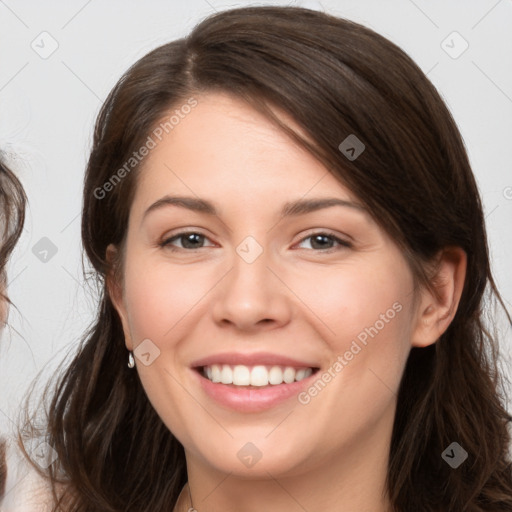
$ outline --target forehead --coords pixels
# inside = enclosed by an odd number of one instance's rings
[[[151,195],[175,192],[202,195],[223,195],[226,201],[236,196],[242,201],[279,199],[285,196],[299,197],[312,193],[316,195],[323,193],[354,200],[353,194],[317,160],[268,119],[241,100],[221,92],[197,96],[197,105],[158,141],[141,166],[136,200]],[[291,118],[281,111],[273,110],[281,119],[294,130],[304,136],[304,132]]]

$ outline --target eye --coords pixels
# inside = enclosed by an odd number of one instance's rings
[[[331,252],[333,250],[337,250],[336,247],[331,246],[333,242],[344,248],[349,248],[353,246],[350,242],[343,240],[332,234],[323,232],[318,232],[310,235],[302,239],[300,243],[302,243],[307,240],[311,239],[311,244],[310,244],[313,249],[318,248],[318,249]]]
[[[201,246],[202,242],[209,239],[206,236],[200,233],[192,231],[185,231],[178,233],[173,236],[162,241],[159,245],[162,247],[166,247],[170,249],[170,250],[187,249],[193,250],[202,248]],[[176,247],[171,244],[178,240],[182,242],[181,246]]]
[[[164,248],[168,248],[171,250],[180,250],[178,249],[192,250],[199,249],[204,247],[203,243],[209,239],[204,235],[198,232],[190,231],[183,231],[163,240],[159,245]],[[329,252],[336,249],[332,244],[338,244],[338,247],[351,248],[352,244],[332,234],[324,232],[317,232],[303,238],[299,244],[303,243],[307,240],[311,239],[311,248]],[[176,241],[180,241],[180,246],[174,246]],[[209,245],[214,247],[214,244]]]

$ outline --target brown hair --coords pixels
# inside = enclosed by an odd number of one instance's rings
[[[512,419],[503,403],[496,337],[484,327],[483,302],[485,289],[503,305],[491,275],[482,206],[461,136],[438,92],[414,62],[396,45],[362,25],[322,13],[291,7],[248,7],[221,12],[202,21],[188,37],[160,46],[134,64],[111,91],[97,119],[92,150],[86,172],[83,202],[82,233],[84,247],[103,289],[97,317],[72,362],[51,392],[47,436],[59,459],[49,470],[50,479],[68,484],[68,511],[170,511],[187,477],[183,447],[162,422],[148,400],[136,372],[127,369],[123,330],[106,288],[106,278],[112,270],[105,256],[109,243],[122,247],[137,176],[135,167],[104,194],[97,193],[143,144],[162,117],[192,96],[211,91],[227,92],[249,103],[315,156],[363,202],[383,229],[401,246],[418,281],[428,286],[427,264],[446,246],[459,246],[467,253],[468,265],[465,286],[455,318],[435,345],[411,349],[400,386],[386,484],[395,511],[512,511],[512,475],[506,452],[510,441],[507,426]],[[440,455],[455,440],[470,454],[467,461],[454,471]],[[349,134],[355,134],[367,147],[355,161],[349,161],[337,147]],[[291,116],[308,136],[303,137],[281,122],[270,109],[277,106]]]
[[[25,216],[26,198],[24,190],[21,184],[15,175],[6,164],[0,152],[0,278],[4,284],[6,278],[5,269],[8,259],[21,235],[23,229]],[[7,296],[2,292],[0,296],[0,300],[8,300]]]
[[[7,262],[23,230],[25,216],[26,198],[24,190],[20,182],[4,161],[0,152],[0,301],[10,302],[5,290],[6,282],[6,268]],[[6,448],[4,440],[0,438],[0,498],[3,497],[7,472],[5,457]]]
[[[0,438],[0,501],[3,496],[5,491],[5,487],[7,474],[6,457],[6,445],[4,440]]]

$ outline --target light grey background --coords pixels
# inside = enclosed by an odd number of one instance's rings
[[[92,289],[84,286],[81,269],[80,218],[82,177],[92,135],[92,124],[104,98],[127,67],[154,47],[187,34],[196,23],[214,11],[256,3],[250,2],[223,2],[215,0],[157,1],[152,2],[83,0],[45,2],[0,0],[0,149],[17,153],[15,167],[27,191],[30,203],[25,232],[9,267],[9,294],[19,310],[10,309],[10,329],[3,332],[0,347],[0,431],[12,430],[19,404],[31,381],[41,369],[45,372],[41,382],[54,371],[67,350],[72,350],[92,318],[96,299]],[[435,1],[419,0],[325,0],[321,2],[259,2],[267,4],[313,7],[362,23],[398,44],[420,65],[445,99],[462,132],[484,201],[495,278],[511,312],[512,276],[507,264],[512,253],[512,0]],[[51,240],[57,251],[55,255],[35,254],[32,249],[44,236]],[[503,329],[502,349],[504,356],[511,356],[510,330]]]

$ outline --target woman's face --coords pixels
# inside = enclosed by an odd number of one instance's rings
[[[319,163],[254,110],[230,96],[216,93],[198,97],[198,104],[145,158],[131,209],[124,258],[124,277],[120,294],[114,299],[123,322],[128,350],[135,350],[137,369],[148,398],[164,422],[185,447],[188,460],[213,470],[248,476],[293,475],[342,460],[347,461],[362,445],[371,450],[389,446],[397,391],[417,323],[412,274],[400,250],[359,203],[356,197]]]

